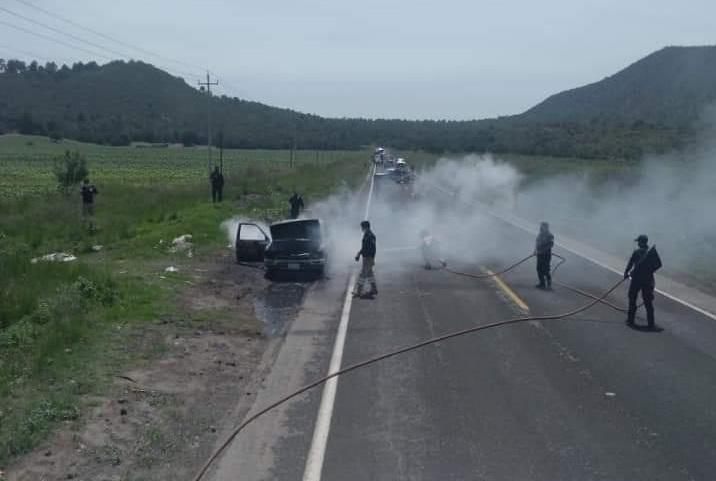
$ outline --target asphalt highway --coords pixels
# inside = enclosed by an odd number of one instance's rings
[[[713,479],[716,468],[716,322],[662,297],[657,298],[657,318],[664,331],[656,333],[628,329],[623,314],[602,305],[566,320],[516,325],[444,342],[341,378],[323,472],[325,480],[466,480],[666,480]],[[515,296],[535,315],[565,312],[589,301],[559,286],[552,292],[537,290],[533,262],[502,277],[508,292],[491,281],[479,281],[421,269],[384,280],[379,300],[354,303],[343,362],[348,364],[428,337],[523,314]],[[619,280],[618,276],[566,252],[567,261],[554,278],[597,295]],[[506,243],[529,252],[533,239],[516,229],[495,223]],[[613,303],[624,304],[625,288],[612,296]],[[498,261],[488,267],[497,270],[502,266]]]
[[[660,333],[626,328],[625,315],[602,304],[566,320],[525,323],[481,332],[433,345],[340,377],[328,413],[328,431],[322,439],[312,437],[318,420],[327,416],[320,392],[313,392],[250,431],[221,458],[212,479],[357,480],[713,480],[716,474],[716,321],[658,294],[655,303]],[[380,293],[375,300],[355,299],[350,307],[341,363],[342,367],[443,333],[528,314],[556,314],[581,306],[590,300],[557,285],[552,292],[535,289],[536,275],[533,260],[495,280],[477,280],[423,268],[416,251],[390,254],[407,256],[400,269],[380,269],[389,254],[381,254],[381,231],[395,227],[394,216],[372,213],[379,246],[376,267]],[[288,331],[278,359],[259,394],[257,404],[273,399],[305,381],[326,375],[341,315],[346,277],[338,276],[308,293],[308,311]],[[451,267],[477,273],[495,271],[532,251],[533,236],[498,220],[484,220],[503,250],[476,263],[461,263],[459,255],[448,256]],[[578,256],[554,249],[567,259],[554,279],[598,295],[619,280],[619,276]],[[305,476],[308,451],[321,453],[317,472]],[[626,284],[609,298],[614,304],[625,305]]]

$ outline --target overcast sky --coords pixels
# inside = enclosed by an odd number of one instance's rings
[[[116,59],[120,54],[154,63],[196,84],[195,76],[208,68],[219,78],[219,92],[282,107],[328,116],[451,119],[481,118],[519,113],[553,93],[599,80],[666,45],[708,45],[716,43],[716,2],[712,0],[430,0],[268,0],[0,0],[0,55],[62,62],[93,59],[101,63],[108,60],[50,40],[55,39]],[[163,57],[158,58],[72,26],[60,20],[57,15]],[[113,53],[62,35],[2,10],[5,9],[117,52]],[[7,23],[51,37],[42,38],[9,27]],[[27,5],[27,1],[56,14],[52,17]]]

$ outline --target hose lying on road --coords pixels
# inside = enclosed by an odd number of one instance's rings
[[[499,272],[493,274],[477,275],[454,271],[445,268],[445,270],[454,274],[479,279],[487,278],[503,274],[523,263],[533,256],[529,256]],[[595,299],[595,295],[554,280],[554,284],[567,289],[582,296]],[[454,192],[450,192],[434,183],[428,181],[427,185],[440,192],[451,197],[457,197]],[[618,306],[602,298],[602,303],[615,310],[624,313],[628,311],[626,308]],[[560,262],[553,268],[551,273],[554,274],[558,267],[563,264],[566,260],[565,258],[553,253],[552,255],[560,259]],[[466,201],[461,202],[467,206],[474,207],[474,204]],[[643,306],[643,302],[637,305],[637,310]]]
[[[530,321],[546,321],[563,319],[584,312],[603,300],[625,282],[625,279],[621,279],[604,293],[590,302],[578,308],[559,314],[537,316],[519,317],[473,327],[439,336],[353,364],[310,383],[270,404],[249,417],[233,430],[227,438],[210,457],[192,481],[200,481],[213,463],[223,451],[227,448],[240,432],[257,419],[272,410],[292,399],[314,388],[323,384],[330,379],[347,373],[420,348],[454,338],[480,331]]]
[[[536,255],[532,254],[505,268],[497,272],[492,272],[485,274],[474,274],[458,271],[451,269],[446,266],[441,269],[452,274],[477,279],[484,279],[498,276],[507,273],[525,262]],[[599,299],[598,296],[561,282],[553,280],[553,284],[557,285],[585,297],[593,299]],[[598,301],[619,312],[626,313],[628,309],[616,305],[603,298]],[[550,271],[553,276],[559,267],[566,262],[566,258],[552,252],[552,256],[560,260]],[[639,303],[636,308],[642,307],[644,303]]]
[[[554,284],[578,294],[588,298],[595,299],[599,298],[593,294],[579,289],[557,281],[553,281]],[[621,307],[614,304],[610,302],[603,298],[600,302],[613,309],[619,312],[625,313],[628,311],[627,308]],[[644,304],[642,303],[636,307],[640,307]]]
[[[469,277],[475,279],[484,279],[498,276],[507,273],[532,258],[536,256],[536,254],[532,254],[516,262],[497,272],[491,272],[484,274],[473,274],[455,270],[447,267],[445,264],[442,269],[452,274],[460,276]],[[555,254],[552,255],[560,259],[559,263],[552,269],[552,274],[567,260],[563,257]]]

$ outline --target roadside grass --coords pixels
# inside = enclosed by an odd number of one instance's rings
[[[279,151],[276,158],[258,158],[246,158],[233,165],[225,162],[225,201],[219,205],[210,203],[204,150],[187,162],[165,158],[162,153],[172,149],[142,149],[140,166],[127,167],[121,155],[111,159],[94,158],[108,149],[123,154],[132,149],[81,145],[81,151],[87,158],[92,180],[98,188],[96,223],[99,230],[92,234],[82,225],[78,193],[65,196],[55,190],[51,174],[52,162],[48,159],[28,159],[43,139],[28,140],[18,136],[0,137],[0,169],[11,165],[29,187],[23,192],[0,196],[0,468],[35,446],[60,423],[79,423],[92,394],[101,394],[116,375],[142,358],[162,353],[162,345],[138,346],[133,341],[142,330],[168,316],[182,318],[177,296],[186,280],[183,273],[164,273],[167,265],[191,266],[193,262],[210,261],[227,242],[226,233],[219,228],[222,221],[235,216],[267,220],[282,218],[288,209],[287,199],[295,188],[309,201],[326,196],[341,184],[355,188],[363,178],[367,164],[365,152],[336,153],[334,160],[298,154],[292,167]],[[184,252],[170,253],[171,240],[183,234],[193,235],[192,259]],[[53,252],[66,252],[79,258],[72,262],[31,262],[32,258]],[[41,144],[42,150],[62,152],[67,146]],[[8,137],[18,145],[7,148]],[[200,315],[191,322],[202,322]]]

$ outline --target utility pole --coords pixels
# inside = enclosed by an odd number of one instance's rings
[[[220,158],[220,171],[223,175],[223,146],[224,138],[223,129],[222,129],[219,134],[219,138]]]
[[[209,175],[211,175],[212,167],[212,156],[211,149],[212,143],[211,120],[211,85],[218,85],[218,81],[211,82],[210,78],[210,74],[207,69],[206,78],[206,82],[199,81],[198,83],[200,87],[206,87],[207,95],[207,134],[208,140],[207,144],[208,154],[208,167]]]

